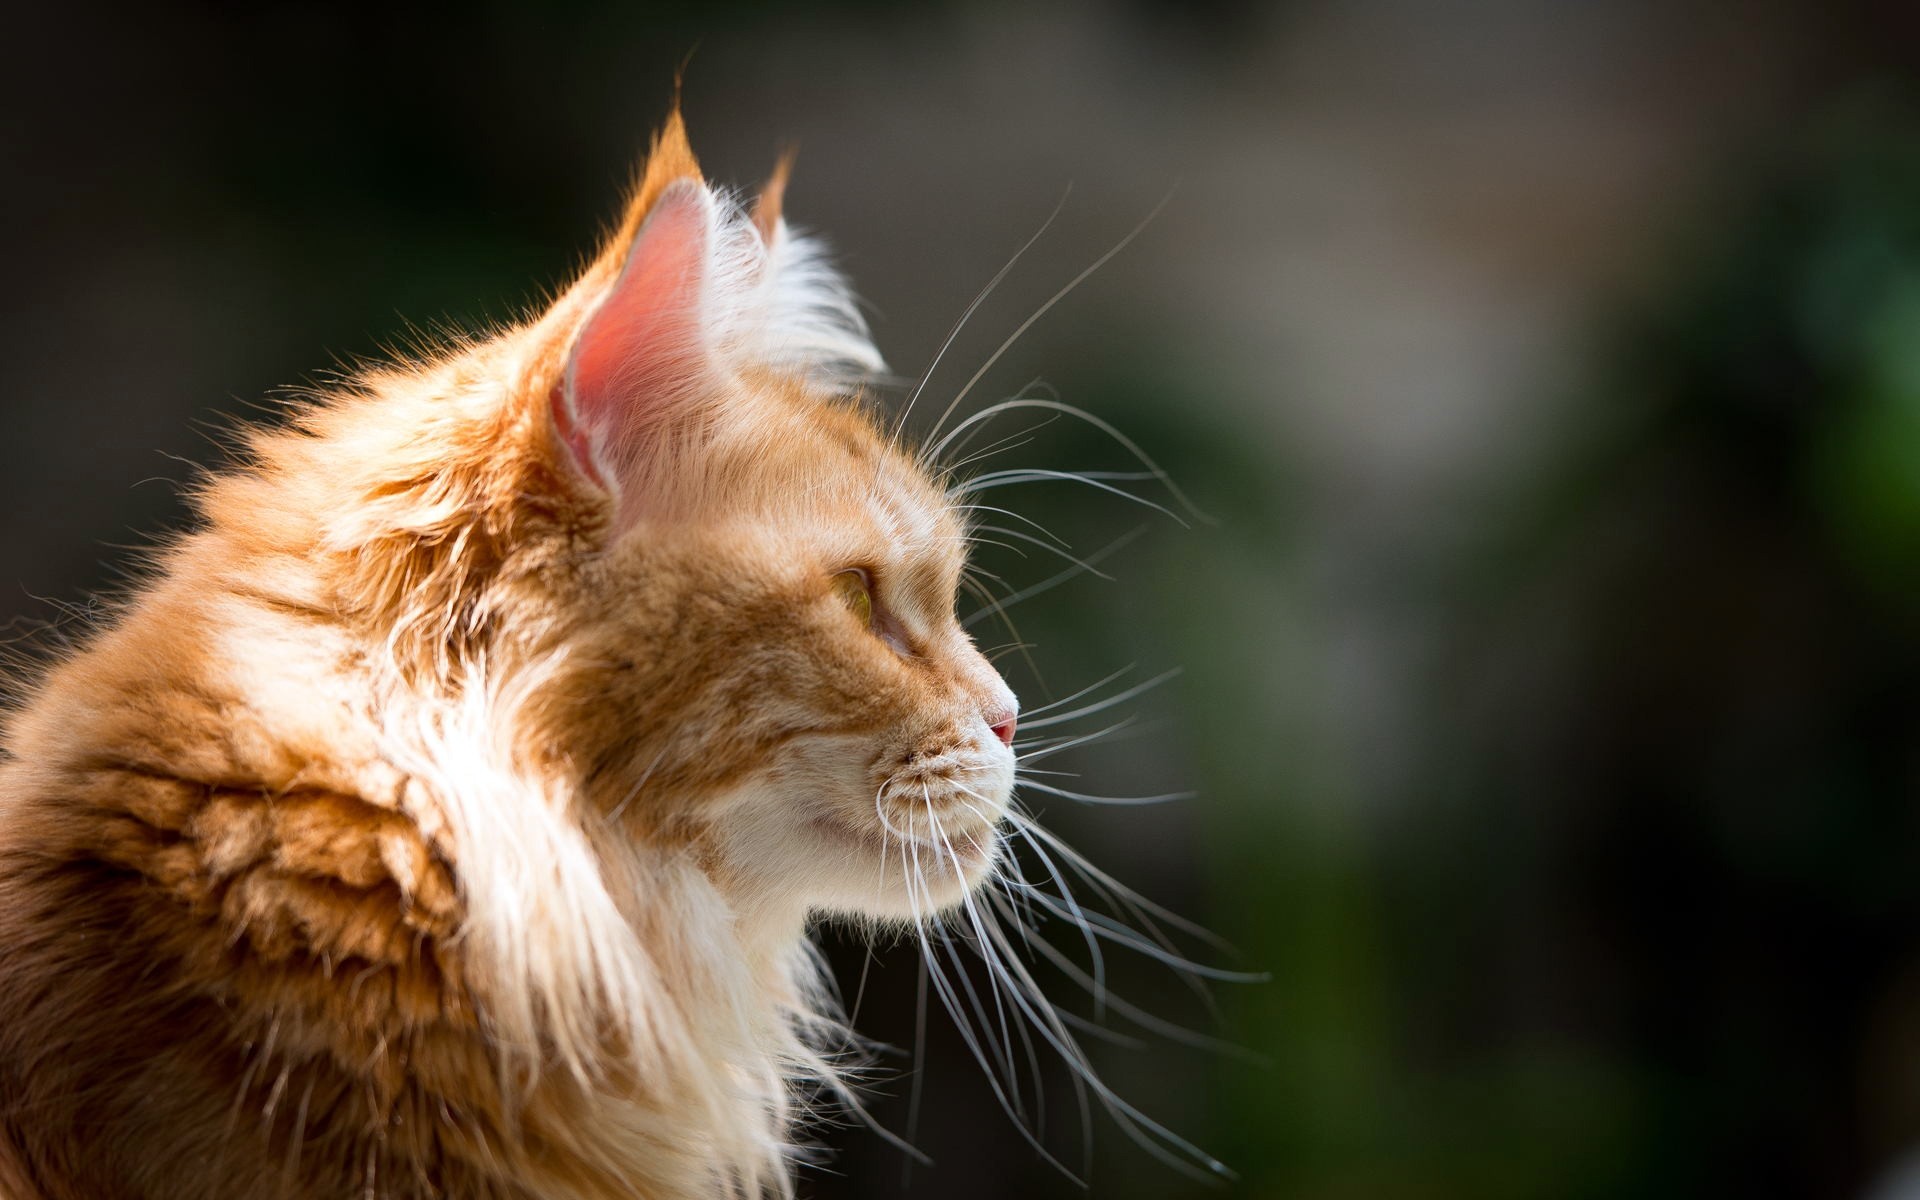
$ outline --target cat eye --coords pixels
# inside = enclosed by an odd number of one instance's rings
[[[854,568],[836,573],[832,578],[831,583],[836,593],[847,607],[859,620],[863,626],[871,629],[874,625],[874,609],[870,577],[865,570]]]

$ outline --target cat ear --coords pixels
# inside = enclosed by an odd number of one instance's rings
[[[662,431],[678,419],[711,418],[744,395],[738,381],[757,371],[792,377],[827,392],[847,394],[884,369],[847,286],[812,239],[789,231],[781,213],[791,156],[784,157],[750,211],[704,183],[690,149],[676,111],[656,139],[644,177],[614,239],[577,287],[591,290],[588,314],[571,338],[562,385],[550,397],[554,429],[584,475],[615,496],[624,523],[640,509],[640,497],[662,465]]]
[[[554,425],[582,471],[602,487],[617,492],[634,477],[635,460],[650,440],[649,433],[699,388],[708,373],[709,337],[702,327],[705,295],[711,281],[718,203],[698,172],[677,110],[655,141],[645,175],[606,254],[618,271],[573,339],[561,389],[553,398]]]
[[[563,384],[563,431],[585,471],[603,482],[626,477],[629,453],[645,441],[648,428],[659,423],[684,396],[696,388],[705,372],[706,345],[699,317],[712,237],[713,199],[699,184],[681,180],[663,191],[635,235],[619,275],[574,340]]]

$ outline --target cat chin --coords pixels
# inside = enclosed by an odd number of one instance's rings
[[[949,751],[944,762],[921,757],[922,774],[901,780],[897,771],[876,796],[866,770],[872,753],[863,741],[841,737],[821,737],[790,743],[780,768],[737,786],[715,806],[714,830],[724,868],[723,891],[732,892],[744,907],[791,913],[799,910],[886,921],[926,919],[952,908],[994,876],[1002,853],[1002,821],[1012,792],[1012,757],[996,740],[987,751],[970,754]]]
[[[808,822],[809,833],[832,849],[838,885],[820,906],[860,916],[910,919],[932,915],[953,906],[991,877],[999,862],[999,838],[995,827],[980,825],[961,831],[947,831],[922,839],[887,830],[876,822],[867,828],[857,828],[836,818],[823,816]]]
[[[927,918],[954,907],[993,876],[1001,858],[999,827],[975,821],[964,829],[942,829],[923,838],[888,829],[876,819],[864,820],[818,811],[795,820],[741,822],[721,831],[731,888],[744,903],[890,921]]]

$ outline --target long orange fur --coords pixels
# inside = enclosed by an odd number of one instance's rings
[[[756,256],[743,270],[779,270],[785,165],[751,213],[704,184],[677,114],[667,123],[617,231],[572,287],[534,320],[420,363],[370,371],[277,430],[253,433],[244,461],[199,489],[200,527],[174,544],[111,620],[36,680],[6,721],[0,777],[0,1196],[8,1200],[240,1197],[701,1197],[789,1192],[796,1088],[834,1081],[823,1054],[837,1033],[805,932],[810,913],[831,910],[882,918],[955,901],[991,867],[988,834],[1011,789],[1011,695],[952,620],[965,530],[936,485],[874,425],[846,362],[811,362],[765,330],[734,333],[614,480],[588,450],[608,432],[568,395],[568,363],[661,204],[706,205],[717,237]],[[938,819],[974,854],[916,885],[892,850]],[[849,579],[871,590],[872,620],[848,602]]]

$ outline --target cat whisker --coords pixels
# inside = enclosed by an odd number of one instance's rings
[[[1020,521],[1033,528],[1056,544],[1064,548],[1068,546],[1067,542],[1053,533],[1038,522],[1014,510],[996,506],[974,503],[976,504],[953,504],[948,506],[951,511],[960,512],[987,512],[1005,516]]]
[[[1121,678],[1135,669],[1137,663],[1130,663],[1094,683],[1086,686],[1063,698],[1051,701],[1046,704],[1024,708],[1021,714],[1021,723],[1024,728],[1031,719],[1075,701]]]
[[[1182,668],[1173,668],[1112,696],[1087,706],[1065,713],[1033,719],[1046,709],[1040,709],[1022,717],[1021,727],[1025,729],[1038,729],[1060,724],[1102,711],[1112,706],[1134,698],[1182,674]]]
[[[993,546],[1007,550],[1022,558],[1028,557],[1024,551],[1010,543],[996,539],[980,537],[976,534],[971,533],[960,539],[970,546]],[[1038,543],[1038,539],[1028,539],[1042,545],[1046,543]],[[992,527],[981,526],[982,529],[991,529]]]
[[[1190,1029],[1141,1008],[1108,991],[1107,1004],[1113,1011],[1142,1028],[1199,1049],[1244,1061],[1261,1062],[1263,1057],[1231,1041]],[[1029,938],[1026,943],[1069,979],[1090,991],[1095,981],[1067,956],[1042,938]],[[989,894],[990,901],[1007,921],[1022,929],[1023,923],[1010,893],[996,890]],[[1092,1029],[1104,1028],[1090,1023]]]
[[[1132,797],[1104,797],[1066,790],[1024,778],[1021,785],[1038,791],[1083,803],[1119,806],[1145,806],[1195,798],[1196,793],[1187,791]]]
[[[972,1013],[977,1020],[984,1047],[990,1051],[996,1067],[1003,1073],[1002,1080],[1005,1086],[1004,1100],[1009,1104],[1009,1115],[1024,1126],[1028,1120],[1019,1083],[1018,1070],[1012,1055],[1013,1039],[1007,1025],[1005,1008],[1001,999],[1002,989],[996,985],[991,991],[999,1037],[997,1043],[993,1036],[994,1023],[989,1022],[986,1008],[960,958],[950,930],[943,921],[936,930]],[[958,858],[949,845],[946,850],[958,869]],[[962,899],[963,912],[971,906],[969,896]]]
[[[960,435],[971,426],[979,426],[1006,412],[1027,409],[1040,409],[1079,419],[1110,437],[1146,469],[1144,473],[1103,472],[1096,475],[1119,478],[1151,479],[1159,482],[1190,515],[1202,523],[1212,524],[1214,520],[1195,504],[1160,465],[1130,438],[1109,422],[1074,405],[1048,397],[1030,397],[1022,395],[997,402],[968,418],[935,447],[936,453],[949,440]]]
[[[1080,472],[1033,468],[1024,468],[975,477],[949,491],[949,497],[969,496],[982,491],[1029,482],[1061,481],[1081,483],[1159,512],[1183,527],[1190,527],[1189,522],[1167,507],[1107,482],[1094,472]]]
[[[1148,1043],[1143,1039],[1117,1031],[1071,1011],[1062,1006],[1049,1002],[1048,1006],[1054,1016],[1078,1034],[1087,1036],[1108,1044],[1131,1050],[1145,1049]]]
[[[1032,443],[1039,430],[1061,419],[1056,415],[996,440],[965,458],[943,467],[941,473],[943,478],[955,473],[974,462],[981,461],[994,455]]]
[[[1018,772],[1021,779],[1030,776],[1042,776],[1064,778],[1080,778],[1082,774],[1078,772],[1037,768],[1023,768]]]
[[[1225,1165],[1121,1098],[1100,1078],[1059,1015],[1049,1010],[1043,1017],[1027,999],[1039,993],[1038,983],[1017,959],[1009,955],[1001,959],[1021,985],[1008,994],[1028,1016],[1034,1028],[1072,1066],[1074,1074],[1099,1099],[1105,1111],[1137,1145],[1164,1164],[1190,1178],[1209,1181],[1237,1178]],[[1004,932],[993,929],[997,941],[1005,948]]]
[[[1201,939],[1231,954],[1231,949],[1202,927],[1146,900],[1088,864],[1083,856],[1031,818],[1015,810],[1008,811],[1009,822],[1037,852],[1041,841],[1045,841],[1068,867],[1092,887],[1101,900],[1115,910],[1122,911],[1143,927],[1148,937],[1170,957],[1182,957],[1173,943],[1148,914],[1148,909],[1160,913],[1169,923],[1196,933]],[[1176,971],[1217,1022],[1221,1017],[1212,997],[1198,976]],[[1029,899],[1029,914],[1033,899],[1047,895],[1034,882],[1021,879],[1016,887],[1004,873],[1003,878],[1015,895],[1024,892]],[[1043,859],[1063,894],[1072,897],[1064,879],[1059,875],[1050,858]],[[1076,903],[1075,911],[1064,913],[1054,908],[1054,915],[1077,920],[1079,907]],[[1083,929],[1083,937],[1091,932]]]
[[[1151,902],[1094,867],[1067,843],[1022,813],[1009,812],[1009,821],[1032,842],[1035,838],[1046,841],[1069,869],[1089,885],[1106,905],[1124,912],[1141,927],[1140,931],[1126,930],[1137,938],[1142,932],[1170,958],[1184,957],[1148,912],[1156,913],[1163,920],[1191,934],[1224,953],[1234,954],[1233,948],[1205,928]],[[1214,999],[1200,976],[1183,970],[1162,958],[1201,1002],[1216,1022],[1223,1020]],[[1008,895],[1026,899],[1031,920],[1031,905],[1045,894],[1034,881],[1020,879],[1017,883],[1005,872],[1001,880],[1008,884]],[[1052,915],[1072,919],[1072,914],[1051,908]]]
[[[1130,716],[1103,729],[1082,736],[1057,739],[1040,739],[1044,747],[1028,752],[1016,753],[1016,760],[1023,768],[1027,764],[1076,747],[1101,740],[1137,724],[1140,718]],[[1033,743],[1017,743],[1015,748],[1018,752],[1025,746]]]
[[[1092,1068],[1063,1026],[1054,1026],[1059,1038],[1072,1047],[1072,1053],[1062,1050],[1064,1058],[1095,1088],[1108,1112],[1137,1143],[1184,1172],[1205,1179],[1232,1174],[1221,1164],[1120,1101],[1092,1073]],[[1027,938],[1030,946],[1096,995],[1105,995],[1106,1002],[1130,1021],[1192,1045],[1232,1055],[1244,1053],[1230,1043],[1191,1031],[1105,993],[1102,982],[1087,974],[1044,940]],[[994,908],[1027,936],[1026,925],[1012,907],[1020,902],[1017,896],[1004,891],[989,894]],[[1071,1023],[1093,1035],[1114,1039],[1112,1032],[1047,1003],[1048,1015],[1056,1022]],[[1009,985],[1021,982],[1024,993],[1038,1003],[1046,1003],[1028,971],[1011,961],[1004,972]],[[1011,960],[1012,948],[996,925],[990,934],[985,924],[976,924],[981,937],[998,946],[1004,960]],[[1157,1134],[1183,1155],[1169,1154],[1151,1135]],[[1054,1038],[1033,1018],[1044,1037]],[[1017,872],[1003,872],[1003,882]],[[1055,875],[1064,890],[1065,880]]]
[[[909,1140],[916,1137],[925,1075],[928,989],[930,967],[924,952],[920,955],[916,991],[916,1012],[913,1069],[910,1085],[907,1124],[907,1136]],[[919,921],[916,915],[914,925],[917,930]]]
[[[938,465],[934,476],[943,486],[968,465],[989,458],[1010,448],[1009,442],[1024,435],[1037,435],[1038,431],[1060,419],[1060,414],[1055,413],[1035,425],[1031,425],[1014,434],[1003,436],[982,449],[950,462]],[[1060,392],[1042,377],[1037,376],[1006,399],[1026,398],[1032,393],[1037,392],[1050,399],[1060,400]],[[965,435],[954,448],[955,452],[965,449],[986,425],[981,423]],[[1019,445],[1035,439],[1026,436]]]
[[[921,945],[923,963],[929,968],[925,977],[949,1014],[969,1051],[982,1068],[990,1088],[1002,1105],[1010,1114],[1018,1111],[995,1069],[996,1056],[988,1053],[966,1010],[961,1006],[958,992],[942,972],[928,935],[929,926],[944,939],[946,935],[943,926],[919,914],[919,896],[913,896],[910,901],[915,911],[914,927]],[[1078,1177],[1049,1152],[1022,1120],[1015,1119],[1015,1128],[1040,1156],[1079,1186],[1085,1186]],[[964,977],[964,973],[950,940],[944,942],[956,970]],[[917,843],[913,851],[915,861],[912,879],[926,886],[918,864]],[[986,1021],[982,1010],[980,1020]],[[927,898],[931,907],[930,890]]]
[[[912,833],[904,833],[893,826],[886,816],[883,806],[883,798],[887,790],[899,777],[897,772],[885,780],[876,791],[874,799],[875,814],[885,833],[904,843],[913,841]]]
[[[1225,1167],[1120,1099],[1101,1081],[1064,1022],[1064,1014],[1042,999],[1037,983],[1012,954],[1012,947],[998,927],[981,920],[975,927],[981,946],[997,949],[1000,953],[990,961],[999,968],[993,976],[1036,1032],[1058,1052],[1070,1068],[1082,1115],[1083,1142],[1089,1163],[1091,1159],[1091,1129],[1087,1107],[1087,1093],[1090,1088],[1103,1107],[1128,1136],[1154,1156],[1195,1179],[1230,1174]],[[1171,1146],[1189,1157],[1174,1154],[1167,1146]],[[1201,1163],[1197,1169],[1189,1159]]]
[[[1168,723],[1164,718],[1149,720],[1137,713],[1089,735],[1094,741],[1107,742],[1138,738],[1153,730],[1165,727]],[[1013,747],[1023,763],[1030,754],[1036,760],[1043,755],[1049,756],[1056,750],[1071,749],[1074,738],[1070,735],[1058,735],[1053,737],[1017,740]]]
[[[1024,771],[1026,760],[1037,758],[1042,752],[1049,752],[1058,748],[1068,748],[1080,736],[1070,733],[1017,739],[1012,746],[1016,756],[1016,772]]]
[[[1112,247],[1084,269],[1038,308],[1012,332],[975,372],[950,402],[928,436],[934,438],[973,388],[1019,339],[1043,316],[1087,279],[1123,250],[1157,217],[1170,199],[1170,195],[1158,204],[1147,216]],[[923,461],[934,460],[950,438],[941,439],[923,454]]]
[[[1110,904],[1124,911],[1147,928],[1159,943],[1171,950],[1172,943],[1154,922],[1156,918],[1207,944],[1222,953],[1237,956],[1240,951],[1205,927],[1146,898],[1094,865],[1055,834],[1030,817],[1016,810],[1009,810],[1008,822],[1046,842],[1075,873],[1092,887]]]
[[[910,914],[910,925],[921,945],[913,1077],[910,1086],[907,1135],[909,1139],[916,1137],[925,1073],[926,1019],[927,1011],[926,1003],[930,972],[938,969],[928,953],[924,933],[924,918],[920,910],[917,870],[909,870],[909,843],[903,840],[900,847],[901,869],[907,892]]]
[[[989,532],[995,532],[1027,542],[1047,550],[1080,567],[1086,572],[1111,581],[1112,577],[1100,571],[1096,568],[1053,544],[1028,534],[1001,526],[982,524],[976,528]],[[976,538],[972,539],[986,544],[1005,545],[1005,543]]]
[[[883,797],[886,791],[898,779],[898,772],[888,776],[876,790],[873,802],[876,818],[881,825],[884,834],[894,834],[883,809]],[[877,892],[883,888],[888,864],[889,849],[885,836],[879,839],[878,856],[878,867],[875,886]]]
[[[997,814],[983,810],[975,804],[963,802],[963,806],[978,819],[995,829],[996,845],[999,852],[996,858],[995,881],[1001,881],[1010,875],[1023,883],[1027,882],[1018,870],[1018,865],[1012,854],[1005,828],[1007,813]],[[956,785],[962,793],[992,807],[985,797],[961,785]],[[1020,923],[1019,928],[1024,938],[1029,933],[1029,926]]]
[[[1142,954],[1178,971],[1223,982],[1250,983],[1268,982],[1269,976],[1262,973],[1231,971],[1194,962],[1142,938],[1132,929],[1104,915],[1090,911],[1065,896],[1058,896],[1036,889],[1030,895],[1041,907],[1080,926],[1083,934]]]
[[[987,607],[984,611],[997,611],[1027,665],[1037,678],[1042,676],[1040,670],[1029,651],[1030,644],[1023,640],[1011,617],[995,596],[976,576],[994,580],[1005,586],[1005,580],[969,562],[961,575],[961,586],[980,599]]]
[[[1024,601],[1044,593],[1085,573],[1082,567],[1076,565],[1047,578],[1039,583],[1012,593],[1003,601],[995,601],[987,608],[972,613],[961,619],[962,628],[969,628],[988,615],[997,612],[1004,616],[1006,610]],[[1139,526],[1118,538],[1099,551],[1086,556],[1083,563],[1095,564],[1117,552],[1143,534],[1148,526]]]
[[[992,942],[988,940],[980,913],[970,891],[962,895],[962,906],[976,934],[975,947],[988,971],[989,980],[993,985],[993,997],[1007,1059],[1009,1088],[1018,1107],[1021,1093],[1012,1060],[1006,1010],[1000,994],[1012,991],[1010,975],[998,961]],[[1011,1025],[1020,1038],[1029,1066],[1035,1094],[1035,1108],[1040,1117],[1035,1123],[1035,1134],[1044,1136],[1044,1096],[1037,1054],[1023,1022],[1016,1020]],[[941,839],[957,870],[960,865],[958,855],[942,833]],[[1024,1119],[1024,1110],[1017,1114]]]
[[[1018,651],[1030,651],[1033,647],[1033,643],[1021,642],[1018,641],[1004,644],[990,651],[983,652],[983,656],[990,664],[995,663],[1006,654]]]
[[[1066,904],[1070,921],[1080,933],[1088,949],[1093,968],[1094,987],[1092,991],[1096,1020],[1103,1014],[1105,1001],[1105,959],[1090,924],[1074,898],[1065,878],[1045,850],[1023,825],[1017,823],[1014,828],[1040,859],[1059,891],[1058,899]],[[1054,899],[1038,888],[1031,888],[1029,894],[1038,899]],[[1049,907],[1043,902],[1042,907]]]
[[[978,586],[984,588],[980,581],[987,580],[997,583],[1004,587],[1008,586],[1006,580],[999,575],[980,567],[976,563],[968,562],[965,567],[963,573],[963,580],[971,580]],[[991,593],[987,593],[984,598],[992,603]]]
[[[897,443],[914,405],[957,337],[980,306],[1006,277],[1023,256],[1045,233],[1062,210],[1072,189],[1068,188],[1039,228],[1022,244],[968,305],[956,321],[905,402],[895,424],[892,438]]]

